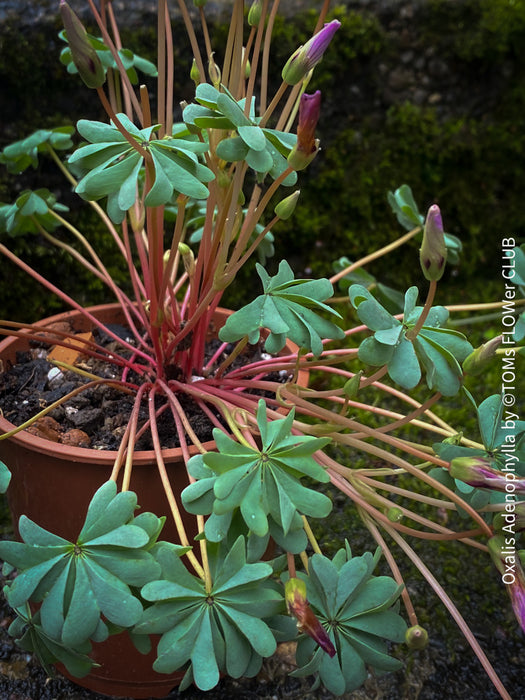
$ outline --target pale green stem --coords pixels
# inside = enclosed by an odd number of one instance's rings
[[[266,110],[267,97],[270,47],[273,29],[273,28],[279,5],[279,0],[274,0],[274,2],[268,18],[263,48],[263,53],[261,63],[261,76],[260,99],[260,110],[263,114]],[[263,118],[262,124],[265,123]]]
[[[191,18],[186,7],[184,0],[178,0],[178,5],[182,16],[187,34],[197,66],[199,72],[201,77],[201,82],[206,82],[206,71],[202,59],[199,46]]]
[[[92,13],[100,29],[104,42],[109,49],[117,65],[124,89],[128,94],[141,124],[143,123],[143,117],[141,107],[125,69],[116,47],[113,42],[105,25],[100,16],[93,0],[88,0]],[[100,93],[101,87],[96,90]]]
[[[260,55],[260,49],[264,32],[265,22],[269,0],[263,0],[261,15],[261,19],[258,26],[255,41],[251,65],[251,70],[246,91],[245,115],[248,116],[251,102],[252,100]],[[251,38],[253,32],[250,35]]]
[[[354,263],[353,263],[330,278],[330,282],[333,284],[352,272],[357,269],[389,253],[402,245],[411,239],[421,231],[421,226],[417,226],[406,234],[386,246],[377,250]]]
[[[370,532],[381,549],[395,580],[399,585],[403,585],[403,589],[401,595],[406,610],[409,618],[410,625],[414,626],[418,624],[418,619],[407,588],[402,575],[395,559],[380,532],[372,519],[364,510],[359,509],[360,515],[362,521]]]
[[[122,44],[118,27],[114,14],[112,4],[110,1],[106,6],[109,17],[114,39],[115,47],[118,51],[122,49]],[[128,90],[124,88],[123,92],[125,112],[130,120],[133,120],[133,115],[130,94]],[[115,87],[120,88],[120,87],[119,81],[115,81]],[[112,69],[111,73],[114,77],[114,72]],[[119,90],[120,95],[120,89]]]
[[[388,533],[396,542],[424,577],[434,591],[439,599],[445,606],[465,637],[491,680],[501,696],[505,700],[512,700],[487,657],[475,637],[470,628],[444,589],[421,559],[404,539],[397,533],[393,527],[389,527],[383,526]]]
[[[465,510],[470,516],[482,529],[489,538],[493,535],[491,529],[474,509],[458,495],[425,472],[417,467],[412,465],[408,461],[377,446],[366,443],[359,440],[355,440],[349,435],[336,434],[338,435],[333,437],[339,442],[358,449],[366,453],[376,456],[388,463],[394,464],[400,467],[413,476],[428,484],[452,501],[461,509]],[[447,462],[434,458],[430,461],[446,468],[449,466]],[[333,469],[345,474],[347,468],[340,465],[334,465]],[[410,449],[407,445],[404,445],[404,450],[410,453],[414,454],[415,450]],[[383,441],[387,436],[382,437]]]
[[[173,112],[174,86],[175,82],[174,77],[174,56],[173,37],[169,13],[169,7],[167,2],[166,5],[165,31],[166,39],[166,114],[165,131],[168,136],[172,136],[173,130],[173,123],[174,119]]]
[[[473,311],[493,309],[501,308],[506,302],[504,301],[497,301],[499,302],[475,303],[471,304],[451,305],[445,305],[445,308],[451,312],[456,312]],[[525,305],[525,297],[524,299],[515,300],[515,305]]]
[[[161,139],[166,133],[165,129],[166,121],[166,36],[165,32],[166,22],[167,0],[158,0],[157,23],[157,69],[158,73],[157,78],[157,121],[161,126],[159,136]]]

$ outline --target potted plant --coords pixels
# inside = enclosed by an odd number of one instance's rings
[[[4,396],[18,394],[1,419],[0,484],[8,493],[21,541],[0,542],[0,554],[13,578],[4,592],[16,616],[10,628],[22,647],[36,652],[47,666],[58,663],[80,683],[100,691],[146,697],[163,694],[174,684],[212,689],[222,676],[254,676],[281,640],[297,639],[297,675],[315,675],[335,695],[359,688],[371,668],[383,673],[403,666],[390,652],[392,642],[422,649],[427,641],[386,536],[418,567],[458,623],[502,697],[510,697],[460,613],[405,536],[460,541],[493,554],[522,627],[525,584],[518,555],[521,499],[507,499],[509,482],[522,494],[525,467],[519,441],[525,428],[500,395],[470,398],[479,417],[482,442],[465,437],[437,416],[432,407],[463,390],[464,375],[480,373],[505,341],[500,335],[478,349],[447,323],[451,310],[433,303],[447,259],[458,255],[462,244],[444,231],[439,207],[432,205],[423,217],[406,184],[389,195],[389,204],[406,232],[390,245],[354,263],[341,258],[331,279],[297,279],[286,260],[271,274],[258,262],[262,293],[234,314],[220,311],[221,297],[253,255],[271,253],[271,230],[292,215],[301,193],[290,189],[320,150],[314,133],[322,105],[320,91],[305,92],[339,27],[339,20],[326,21],[329,2],[324,2],[312,34],[282,68],[282,84],[273,96],[268,94],[268,57],[277,4],[255,0],[245,17],[243,0],[234,0],[222,64],[217,64],[201,0],[195,25],[184,2],[178,2],[194,54],[195,99],[174,116],[172,35],[168,2],[159,0],[157,68],[122,47],[111,1],[88,2],[98,33],[91,36],[64,0],[60,4],[67,45],[61,60],[95,92],[107,114],[106,122],[80,119],[75,130],[65,127],[40,131],[4,149],[1,160],[15,174],[49,154],[81,198],[98,214],[127,271],[127,286],[119,285],[89,240],[64,217],[64,208],[47,190],[24,191],[14,203],[0,207],[0,225],[9,235],[34,230],[70,255],[106,285],[116,302],[110,307],[88,307],[36,272],[0,242],[0,252],[65,302],[73,312],[31,325],[1,321]],[[350,531],[334,557],[324,555],[311,523],[329,517],[333,504],[321,485],[329,483],[350,499],[379,546],[375,554],[352,555]],[[421,240],[418,286],[400,294],[379,284],[362,266],[417,237]],[[96,667],[120,657],[129,673],[134,646],[152,666],[153,675],[143,686],[118,683]],[[15,404],[25,409],[15,351],[22,350],[46,393],[35,397],[40,409],[11,423]],[[78,415],[80,399],[111,429],[95,450],[88,428],[66,430],[54,420]],[[472,523],[456,530],[439,521],[439,510],[465,513]],[[145,86],[134,87],[137,68],[158,76],[154,103]],[[509,245],[508,255],[518,261],[513,286],[524,285],[524,250]],[[346,449],[370,459],[366,466],[352,467]],[[393,576],[374,574],[381,551]],[[415,426],[427,436],[417,444],[403,432]],[[422,401],[411,395],[425,378],[428,394]],[[39,452],[50,456],[46,468],[31,468]],[[299,378],[314,370],[320,382],[309,387]],[[84,482],[74,485],[83,461],[89,462]],[[348,291],[344,298],[332,298],[336,282]],[[505,570],[513,555],[513,576]],[[508,523],[509,500],[515,520]]]

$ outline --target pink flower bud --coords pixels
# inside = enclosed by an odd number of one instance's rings
[[[501,335],[494,338],[477,348],[471,353],[467,357],[463,362],[462,368],[465,373],[474,376],[478,376],[482,374],[495,356],[496,352],[502,341],[502,337]]]
[[[290,85],[295,85],[301,81],[319,62],[322,58],[335,33],[340,26],[339,20],[334,20],[326,25],[305,44],[297,49],[288,60],[282,71],[282,77],[284,81]]]
[[[297,626],[300,631],[308,635],[315,640],[324,651],[331,657],[335,656],[336,651],[326,631],[311,609],[306,596],[306,586],[305,582],[297,578],[290,578],[285,585],[285,597],[288,613],[297,619]]]
[[[297,131],[297,142],[288,157],[288,164],[295,170],[302,170],[311,162],[317,153],[318,149],[318,141],[315,137],[315,131],[320,114],[321,94],[319,90],[311,95],[305,93],[301,96],[299,106],[299,117]]]
[[[451,460],[449,472],[452,477],[460,480],[474,487],[485,488],[500,491],[505,491],[512,482],[512,493],[521,494],[525,493],[525,478],[517,476],[514,472],[510,472],[504,473],[492,468],[487,460],[482,457],[459,457]]]
[[[422,245],[420,251],[420,262],[423,273],[428,281],[437,281],[442,277],[445,267],[447,256],[447,250],[445,242],[441,213],[438,205],[432,205],[428,211],[424,229]]]

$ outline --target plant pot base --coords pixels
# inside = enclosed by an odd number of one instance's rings
[[[108,638],[106,642],[94,644],[91,656],[100,666],[96,667],[84,678],[75,678],[61,665],[57,665],[60,673],[77,685],[97,693],[110,696],[140,699],[153,698],[165,698],[173,689],[179,685],[184,675],[184,671],[176,672],[172,674],[161,674],[153,671],[152,665],[156,657],[155,648],[149,654],[141,654],[134,646],[129,636],[125,633]]]

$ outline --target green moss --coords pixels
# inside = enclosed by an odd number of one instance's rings
[[[515,56],[519,54],[525,38],[525,2],[521,0],[467,0],[459,4],[453,0],[429,0],[425,5],[425,11],[423,15],[423,36],[434,41],[438,38],[438,48],[467,61],[481,61],[487,64],[504,56],[511,54]]]
[[[400,55],[399,37],[386,31],[376,15],[337,6],[331,14],[343,21],[333,46],[316,69],[309,90],[322,89],[323,107],[319,128],[322,151],[301,177],[301,198],[293,218],[276,226],[276,262],[285,257],[299,270],[310,269],[314,275],[327,276],[333,259],[345,254],[353,260],[390,241],[402,232],[386,202],[387,191],[409,182],[422,211],[435,201],[440,204],[447,229],[461,238],[466,248],[458,270],[446,272],[446,282],[455,284],[461,296],[476,276],[495,277],[499,271],[493,245],[503,235],[523,236],[525,220],[520,183],[525,179],[525,135],[519,127],[525,106],[525,59],[517,49],[523,33],[522,0],[454,3],[449,0],[433,0],[423,5],[413,20],[419,31],[418,48],[432,47],[435,54],[453,62],[455,81],[470,82],[475,72],[495,84],[491,101],[473,114],[453,114],[407,103],[392,106],[383,113],[377,103],[383,78],[378,65],[384,61],[394,66]],[[75,122],[80,115],[103,118],[91,93],[56,60],[62,45],[57,38],[58,24],[48,24],[31,33],[12,22],[5,26],[0,54],[0,90],[5,98],[0,130],[4,143],[30,133],[36,126]],[[270,74],[277,77],[289,54],[313,31],[313,13],[303,13],[292,21],[279,19],[276,23]],[[417,258],[418,242],[411,243],[387,260],[374,263],[370,271],[396,289],[423,282],[412,275]],[[176,94],[191,100],[193,88],[189,77],[190,56],[187,41],[176,43]],[[123,43],[151,60],[155,60],[154,28],[123,31]],[[17,314],[20,297],[28,298],[22,275],[15,278],[3,298],[5,316]],[[63,181],[52,179],[50,167],[29,173],[22,186],[37,186],[44,176],[47,185],[73,202]],[[254,292],[249,269],[236,288],[228,289],[224,301],[235,305]],[[0,174],[0,200],[9,202],[17,193],[4,170]],[[228,29],[224,24],[209,27],[214,43],[220,44]],[[99,297],[99,291],[83,279],[82,289]],[[31,313],[44,302],[41,298],[27,301]],[[356,85],[362,93],[356,106],[352,90]],[[99,246],[98,234],[94,228],[89,240]],[[52,271],[57,260],[51,258],[48,269]],[[40,240],[36,251],[44,251]]]

